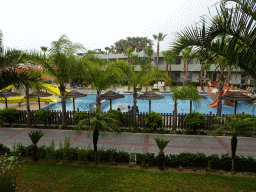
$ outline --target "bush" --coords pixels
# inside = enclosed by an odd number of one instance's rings
[[[162,117],[159,113],[153,112],[152,112],[148,114],[147,113],[144,119],[146,126],[150,127],[153,130],[151,131],[155,131],[157,127],[161,126],[163,121]]]
[[[201,128],[206,122],[206,118],[203,114],[196,112],[192,112],[194,113],[190,113],[186,115],[185,116],[184,121],[187,125],[188,130],[189,129],[193,129],[194,133],[195,134],[196,134],[196,130],[197,128]]]
[[[189,80],[188,85],[194,86],[198,87],[196,86],[200,86],[200,82],[196,82],[190,81]]]
[[[9,155],[11,154],[10,148],[2,144],[0,144],[0,155],[3,155],[4,156],[6,152],[8,156]]]
[[[120,121],[120,125],[121,125],[125,118],[125,116],[121,111],[115,110],[109,110],[108,113],[112,113],[112,114],[116,115],[117,119]]]
[[[35,116],[40,120],[44,122],[45,128],[47,123],[47,119],[48,119],[52,117],[52,112],[48,109],[41,109],[35,112]]]
[[[5,123],[6,121],[10,124],[14,123],[16,120],[20,115],[19,111],[17,109],[13,108],[7,108],[0,110],[0,116],[2,117],[1,120],[2,118]]]
[[[80,120],[87,119],[89,119],[89,114],[85,111],[81,111],[83,112],[78,112],[74,114],[73,118],[73,122],[76,124],[78,124]]]

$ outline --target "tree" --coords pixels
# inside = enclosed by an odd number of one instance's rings
[[[151,64],[151,59],[154,53],[154,50],[150,47],[146,47],[144,50],[144,51],[147,55],[149,58],[149,64]]]
[[[41,49],[44,53],[44,59],[46,59],[45,54],[48,48],[43,46],[39,48],[41,48]]]
[[[66,110],[65,93],[66,91],[65,82],[70,80],[74,74],[77,62],[77,59],[75,55],[79,49],[84,49],[82,45],[77,43],[73,43],[68,39],[66,35],[62,35],[57,41],[53,41],[51,47],[49,51],[49,56],[48,61],[44,62],[43,63],[43,67],[47,70],[48,74],[55,78],[55,81],[58,85],[58,87],[60,91],[61,96],[62,112],[62,125],[65,126],[66,124]]]
[[[79,120],[81,121],[78,123],[77,127],[80,131],[82,128],[88,128],[89,132],[88,130],[87,136],[90,137],[92,131],[93,133],[93,140],[95,156],[95,160],[96,164],[98,164],[97,157],[97,143],[100,135],[103,137],[107,136],[107,131],[113,132],[115,134],[121,133],[121,128],[120,130],[119,123],[120,123],[115,114],[111,113],[101,113],[101,108],[103,107],[100,107],[95,110],[92,109],[92,104],[90,104],[90,110],[89,119],[85,118],[87,119]]]
[[[130,63],[130,59],[133,54],[131,54],[135,51],[130,47],[128,49],[127,47],[125,54],[124,55],[128,57],[128,63]]]
[[[32,145],[33,156],[33,160],[34,162],[38,161],[38,157],[37,152],[38,148],[37,145],[38,141],[42,138],[40,137],[43,137],[45,133],[44,133],[41,131],[30,131],[29,134],[28,134],[33,144]]]
[[[195,54],[192,52],[192,48],[194,47],[191,46],[189,47],[184,48],[184,50],[182,52],[183,57],[184,61],[184,78],[187,77],[188,77],[188,66],[189,62],[193,59]],[[183,86],[185,86],[185,81],[186,83],[185,79],[183,82]],[[187,66],[187,70],[186,68]]]
[[[168,85],[170,85],[170,81],[167,75],[164,73],[155,68],[152,71],[152,66],[148,64],[147,65],[147,60],[146,60],[142,58],[138,59],[140,70],[138,71],[134,71],[135,66],[129,64],[123,61],[119,61],[115,62],[115,66],[119,69],[120,73],[125,75],[128,80],[130,84],[133,88],[133,118],[135,121],[136,113],[137,93],[137,87],[140,85],[144,85],[145,83],[145,81],[150,82],[157,80],[157,78],[163,78],[167,81]]]
[[[215,136],[216,136],[223,132],[224,131],[229,130],[232,135],[231,141],[232,161],[232,169],[231,171],[234,175],[235,171],[235,162],[237,143],[237,135],[240,133],[250,130],[256,130],[256,120],[252,115],[248,115],[243,117],[242,114],[236,114],[238,115],[233,114],[231,115],[227,115],[227,117],[215,117],[214,120],[217,121],[221,122],[223,123],[213,124],[211,128],[213,129],[211,133]]]
[[[174,57],[172,52],[170,51],[164,51],[162,52],[164,56],[164,60],[166,61],[166,73],[168,76],[169,75],[170,79],[171,81],[171,65],[174,61]],[[168,68],[168,64],[170,64],[170,69],[169,74],[168,74]]]
[[[159,60],[159,42],[164,40],[164,39],[167,35],[168,34],[162,35],[164,34],[160,33],[157,35],[153,35],[154,40],[158,41],[157,42],[157,68],[158,70]]]
[[[100,101],[100,95],[102,91],[108,88],[112,85],[117,85],[121,80],[121,75],[112,63],[108,63],[98,57],[91,55],[90,58],[86,57],[84,59],[84,63],[87,75],[91,82],[93,87],[95,87],[97,91],[96,106],[97,108],[100,107],[101,102]]]

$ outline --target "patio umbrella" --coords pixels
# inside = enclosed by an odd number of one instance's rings
[[[137,97],[137,99],[148,100],[149,100],[149,114],[151,111],[151,100],[156,100],[160,99],[165,98],[164,96],[157,94],[153,92],[147,92]]]
[[[8,109],[7,102],[7,97],[11,97],[22,96],[20,94],[13,92],[12,92],[9,90],[4,90],[0,92],[0,97],[4,96],[5,98],[6,109],[7,107]]]
[[[191,79],[185,76],[186,77],[183,76],[181,77],[177,80],[182,81],[190,81]]]
[[[252,98],[239,92],[232,92],[234,93],[227,94],[222,97],[224,99],[234,101],[235,108],[234,110],[234,114],[236,114],[237,101],[250,101],[254,98]]]
[[[109,91],[104,94],[100,95],[100,99],[103,99],[110,100],[110,110],[112,110],[112,100],[115,99],[123,98],[126,96],[112,91]]]
[[[44,92],[40,91],[39,93],[35,93],[37,92],[29,94],[28,97],[31,98],[38,98],[39,111],[41,109],[40,106],[40,97],[47,97],[52,96],[52,94],[47,92]]]
[[[73,100],[73,111],[75,111],[75,98],[84,97],[88,95],[83,93],[73,90],[69,92],[66,92],[66,98],[72,98]]]

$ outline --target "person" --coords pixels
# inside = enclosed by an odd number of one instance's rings
[[[128,104],[128,113],[132,113],[132,110],[130,106]]]

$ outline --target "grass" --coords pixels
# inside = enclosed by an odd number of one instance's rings
[[[88,191],[254,191],[256,188],[256,177],[227,176],[210,174],[186,173],[181,173],[162,171],[155,172],[151,171],[129,168],[109,167],[89,165],[78,165],[64,164],[37,162],[17,162],[21,166],[20,171],[23,173],[21,181],[22,186],[19,187],[18,191]]]

